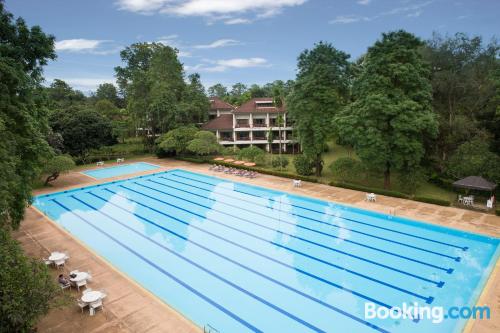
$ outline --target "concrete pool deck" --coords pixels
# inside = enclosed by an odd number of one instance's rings
[[[104,304],[105,310],[90,318],[87,313],[82,315],[76,304],[60,309],[53,310],[38,323],[38,332],[70,332],[74,331],[87,332],[201,332],[202,330],[174,310],[118,271],[32,207],[29,207],[20,228],[14,235],[29,255],[39,258],[44,257],[52,250],[67,250],[71,257],[65,269],[66,273],[73,269],[91,270],[95,280],[88,286],[94,289],[105,288],[109,295]],[[294,188],[290,179],[267,175],[260,175],[255,179],[251,179],[209,171],[207,164],[198,164],[168,159],[158,159],[149,157],[125,162],[143,161],[158,165],[160,169],[99,180],[86,176],[78,170],[62,176],[53,183],[52,187],[35,191],[35,195],[54,192],[152,173],[178,168],[293,193],[354,206],[387,214],[392,214],[435,224],[496,237],[500,237],[500,217],[488,214],[451,207],[446,207],[377,195],[377,202],[371,203],[365,201],[365,193],[326,185],[304,182],[301,188]],[[477,304],[491,307],[491,320],[470,320],[464,331],[478,333],[500,332],[500,264],[498,262]],[[75,291],[71,293],[72,298],[79,297]]]

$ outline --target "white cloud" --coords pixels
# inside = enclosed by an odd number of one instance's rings
[[[347,15],[340,15],[336,17],[328,23],[335,24],[344,24],[353,23],[361,21],[372,21],[383,17],[401,14],[406,14],[407,17],[416,17],[420,16],[423,12],[423,8],[428,6],[434,2],[434,0],[423,2],[416,4],[400,7],[396,7],[390,10],[371,16]]]
[[[257,57],[252,58],[235,58],[231,59],[219,60],[214,61],[205,59],[204,61],[209,64],[200,64],[193,66],[185,66],[185,70],[193,72],[195,71],[206,72],[223,72],[229,69],[234,68],[240,69],[242,68],[265,67],[269,67],[270,65],[266,59]]]
[[[56,50],[59,51],[79,52],[84,51],[93,50],[100,46],[104,41],[102,40],[75,39],[74,39],[70,39],[66,40],[56,41],[55,46]]]
[[[234,19],[229,19],[225,21],[224,20],[224,24],[229,25],[244,24],[248,24],[252,22],[250,19],[240,18],[232,18]]]
[[[55,45],[56,51],[62,52],[85,53],[89,53],[99,55],[106,55],[119,52],[123,47],[112,41],[104,40],[76,39],[68,39],[66,40],[56,41]]]
[[[209,44],[195,45],[194,48],[199,49],[209,49],[218,48],[222,47],[239,45],[241,44],[239,41],[231,39],[219,39]]]
[[[116,0],[119,9],[138,13],[149,14],[158,12],[182,16],[189,16],[212,17],[210,22],[213,23],[213,17],[223,15],[222,19],[226,20],[227,24],[233,24],[250,23],[249,19],[231,17],[235,15],[251,13],[256,14],[258,18],[264,18],[273,16],[279,14],[283,8],[297,6],[304,4],[307,0]]]
[[[358,0],[357,3],[361,5],[367,5],[371,3],[373,1],[371,0]]]

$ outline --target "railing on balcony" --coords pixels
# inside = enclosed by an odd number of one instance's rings
[[[237,136],[236,139],[238,141],[249,141],[250,139],[250,137],[248,136]]]
[[[267,137],[265,136],[255,136],[254,134],[253,140],[267,140]]]
[[[237,128],[246,128],[250,127],[249,123],[247,122],[237,122],[236,125]]]
[[[220,141],[233,141],[233,137],[222,137],[221,136]]]

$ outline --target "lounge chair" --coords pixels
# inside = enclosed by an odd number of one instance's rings
[[[80,300],[82,299],[77,299],[77,304],[80,308],[82,313],[83,313],[83,309],[88,306],[88,304],[82,301]]]
[[[101,308],[103,311],[103,306],[102,299],[97,300],[99,301],[94,302],[89,305],[92,312],[90,313],[95,312],[96,309]]]

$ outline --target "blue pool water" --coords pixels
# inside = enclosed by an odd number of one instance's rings
[[[160,167],[158,166],[144,162],[137,162],[135,163],[123,164],[110,167],[106,167],[85,171],[83,173],[94,178],[99,179],[109,178],[124,175],[130,174],[157,169]]]
[[[366,319],[364,313],[365,302],[371,302],[382,308],[400,307],[403,303],[436,306],[473,306],[499,254],[499,240],[323,201],[239,183],[181,170],[174,170],[145,176],[36,197],[33,205],[123,272],[200,326],[210,325],[222,333],[249,332],[453,332],[462,330],[465,320],[446,319],[437,325],[427,318],[417,321],[398,319]]]

